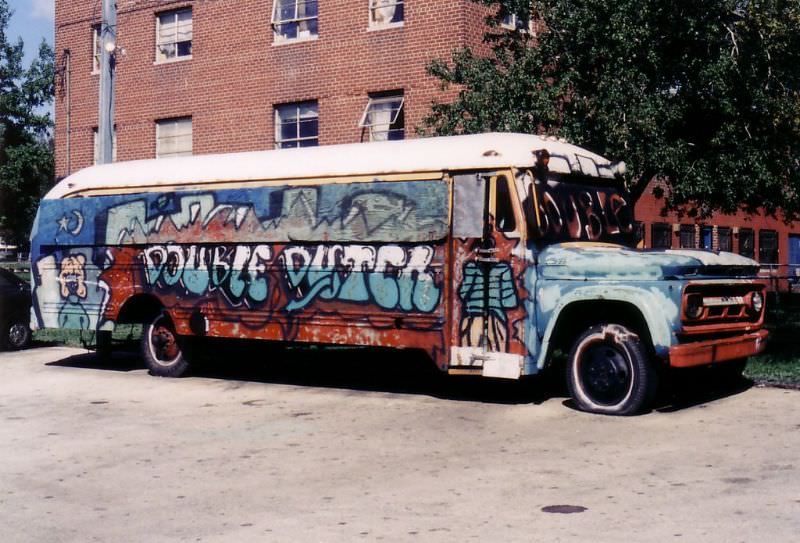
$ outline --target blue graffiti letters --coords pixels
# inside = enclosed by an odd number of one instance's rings
[[[406,247],[394,245],[373,246],[372,245],[319,245],[313,248],[298,246],[286,248],[280,258],[286,271],[287,287],[294,297],[286,306],[286,311],[294,311],[303,309],[316,299],[363,303],[374,303],[383,309],[390,310],[432,312],[438,304],[441,292],[435,281],[430,267],[434,254],[433,248],[425,245]]]

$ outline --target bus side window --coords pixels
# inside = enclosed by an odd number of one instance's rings
[[[495,221],[497,229],[502,232],[511,232],[516,230],[516,223],[513,204],[511,200],[511,195],[507,178],[501,175],[496,178],[496,193],[495,216]]]

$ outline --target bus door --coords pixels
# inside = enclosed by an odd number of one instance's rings
[[[492,377],[516,378],[520,376],[524,359],[524,274],[525,266],[522,229],[521,209],[510,174],[458,176],[454,179],[453,252],[453,278],[451,304],[451,342],[450,373],[474,373]]]

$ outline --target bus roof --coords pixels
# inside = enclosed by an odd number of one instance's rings
[[[215,154],[124,162],[89,167],[67,177],[57,184],[44,198],[53,199],[75,196],[88,191],[115,189],[126,192],[144,191],[160,186],[213,184],[219,182],[239,182],[422,172],[433,172],[532,166],[535,162],[533,151],[546,149],[550,154],[549,170],[559,173],[581,172],[594,177],[613,178],[611,164],[607,159],[576,146],[555,139],[523,134],[501,133],[487,133],[474,135],[426,138],[397,141],[349,144],[225,154]]]

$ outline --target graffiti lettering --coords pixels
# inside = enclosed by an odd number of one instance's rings
[[[272,251],[269,245],[248,246],[244,245],[207,247],[203,246],[156,245],[145,248],[142,253],[146,280],[148,284],[167,289],[181,285],[189,294],[202,295],[214,289],[220,289],[233,300],[237,302],[242,300],[259,303],[265,301],[269,292],[267,274],[267,263],[272,259]]]
[[[576,190],[564,183],[542,190],[539,207],[540,215],[542,219],[541,234],[545,237],[554,241],[564,238],[574,240],[599,240],[604,236],[630,233],[633,229],[631,209],[623,196],[615,192]]]
[[[417,246],[407,248],[394,245],[375,247],[360,245],[320,245],[313,249],[302,247],[288,247],[279,258],[286,271],[287,287],[294,297],[286,306],[286,310],[293,311],[304,309],[315,299],[367,303],[372,302],[384,309],[391,310],[431,312],[438,304],[441,292],[429,267],[434,255],[433,247]]]

